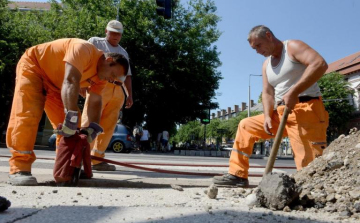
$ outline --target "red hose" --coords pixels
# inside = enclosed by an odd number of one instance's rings
[[[95,160],[113,164],[127,167],[131,168],[144,170],[154,172],[172,174],[190,175],[205,176],[218,176],[223,174],[215,173],[211,173],[191,172],[175,171],[150,168],[138,166],[136,165],[147,165],[168,166],[178,166],[199,167],[228,167],[228,165],[216,165],[194,164],[180,164],[158,163],[151,163],[129,162],[119,162],[103,158],[92,156],[90,157],[94,160]],[[296,169],[296,167],[278,166],[273,168],[284,169]],[[247,176],[252,177],[261,177],[264,175],[262,174],[250,174]],[[48,160],[55,160],[55,158],[51,158],[37,157],[37,159]],[[265,168],[265,166],[250,166],[250,168]],[[10,158],[12,156],[5,156],[1,155],[0,157]]]
[[[224,174],[214,173],[208,173],[186,172],[178,171],[166,170],[150,168],[142,167],[134,165],[127,163],[119,162],[106,159],[98,157],[92,156],[91,157],[92,159],[109,163],[137,169],[140,169],[148,171],[163,173],[174,174],[189,175],[208,176],[219,176]],[[260,174],[249,174],[249,176],[254,177],[261,177],[264,175]],[[144,163],[143,163],[142,165],[149,165]],[[176,166],[178,165],[174,165],[172,166]]]

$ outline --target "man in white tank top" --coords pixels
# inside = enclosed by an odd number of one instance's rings
[[[249,33],[248,40],[251,47],[266,58],[262,68],[263,83],[262,100],[264,112],[263,114],[243,119],[239,124],[229,163],[230,163],[228,174],[218,177],[214,177],[213,182],[219,185],[234,185],[245,187],[249,184],[248,177],[249,159],[253,151],[254,142],[260,139],[269,139],[274,137],[277,131],[285,106],[292,111],[287,120],[284,132],[284,136],[289,137],[294,156],[296,166],[298,171],[306,166],[317,157],[320,156],[327,145],[326,140],[326,130],[328,126],[328,114],[323,106],[320,90],[316,82],[320,79],[327,69],[327,64],[323,58],[313,49],[305,43],[299,40],[295,40],[281,41],[276,38],[270,29],[265,26],[261,25],[253,28]]]
[[[105,151],[107,148],[115,129],[121,108],[123,107],[125,96],[121,86],[114,83],[108,83],[102,93],[102,111],[100,123],[104,130],[104,133],[98,136],[91,145],[91,154],[97,157],[105,158]],[[120,54],[124,56],[129,60],[128,53],[119,44],[123,31],[123,26],[120,21],[112,20],[107,25],[105,30],[106,36],[105,38],[91,37],[88,41],[94,45],[105,53],[111,52]],[[121,84],[125,85],[125,90],[127,94],[126,104],[126,108],[130,108],[133,105],[132,92],[131,71],[130,66],[127,75],[122,80]],[[114,165],[110,165],[104,162],[92,160],[92,169],[100,171],[113,171],[116,169]],[[82,125],[86,127],[88,118],[87,115],[88,105],[87,100],[85,102],[82,119]]]

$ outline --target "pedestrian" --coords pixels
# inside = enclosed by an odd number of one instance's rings
[[[87,41],[74,38],[66,38],[53,41],[34,46],[26,50],[17,65],[16,74],[16,82],[11,113],[6,136],[7,147],[11,150],[12,156],[9,160],[10,168],[9,183],[13,185],[37,185],[37,179],[31,175],[31,167],[36,158],[33,149],[35,143],[38,126],[44,109],[54,129],[62,122],[62,127],[58,130],[57,143],[61,136],[73,136],[80,125],[79,119],[80,111],[77,105],[80,88],[87,87],[89,92],[88,103],[91,108],[88,112],[88,125],[84,127],[93,133],[88,136],[89,143],[103,130],[99,124],[101,111],[101,93],[107,82],[121,79],[128,71],[128,60],[121,55],[113,53],[105,54]]]
[[[157,136],[157,151],[162,151],[162,132],[159,132]]]
[[[211,150],[215,150],[215,146],[213,142],[211,142],[210,146]]]
[[[164,130],[162,133],[162,140],[161,138],[162,142],[161,140],[163,152],[167,152],[168,150],[168,143],[170,136],[169,138],[169,134],[168,131]]]
[[[143,133],[140,139],[140,145],[141,145],[140,147],[141,151],[145,152],[149,151],[150,145],[150,140],[149,142],[150,136],[149,131],[144,128],[143,129]]]
[[[255,141],[260,138],[265,139],[273,138],[277,131],[285,106],[292,112],[289,115],[285,126],[284,135],[289,137],[295,156],[295,163],[298,171],[306,166],[314,159],[322,154],[323,150],[326,146],[326,130],[328,126],[328,114],[325,109],[322,101],[320,89],[317,83],[327,69],[327,64],[320,54],[305,43],[299,40],[279,41],[268,27],[261,25],[253,28],[249,33],[248,40],[251,47],[258,53],[266,57],[262,67],[263,84],[262,101],[264,110],[263,114],[243,119],[239,124],[229,163],[230,163],[228,174],[213,178],[214,183],[220,185],[235,185],[244,187],[248,186],[248,178],[249,160],[253,147]]]
[[[134,135],[136,145],[136,149],[139,151],[141,146],[140,141],[141,138],[143,134],[143,128],[140,126],[136,124],[133,131],[133,137]]]
[[[270,145],[269,140],[265,140],[265,144],[264,142],[265,148],[265,155],[268,156],[269,156],[270,152]]]
[[[130,66],[127,73],[119,82],[107,83],[104,90],[102,92],[102,103],[100,123],[104,130],[104,133],[98,136],[90,146],[91,151],[91,155],[102,158],[105,158],[105,152],[109,144],[115,129],[120,112],[123,106],[125,98],[125,95],[121,85],[123,85],[125,90],[128,94],[126,98],[125,108],[129,108],[133,105],[132,91],[131,68],[130,70]],[[118,44],[121,40],[123,32],[123,26],[121,22],[112,19],[107,25],[105,31],[105,38],[95,37],[91,37],[88,41],[101,50],[106,53],[117,53],[123,55],[128,61],[129,59],[128,53]],[[115,171],[116,169],[115,165],[111,165],[105,162],[96,160],[92,160],[92,170],[103,171]],[[87,111],[89,110],[89,104],[85,102],[84,109],[84,114],[82,117],[82,124],[86,125],[88,121]],[[86,94],[86,98],[88,98],[90,94]]]

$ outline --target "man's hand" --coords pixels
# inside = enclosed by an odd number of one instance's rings
[[[298,95],[296,94],[292,94],[290,91],[284,95],[283,99],[284,103],[291,113],[291,110],[293,110],[295,106],[298,102],[299,98],[298,100]]]
[[[96,123],[95,122],[91,122],[88,127],[83,128],[79,131],[82,133],[87,135],[87,141],[90,143],[95,139],[97,135],[101,134],[103,131],[102,127]]]
[[[66,111],[65,119],[62,125],[61,129],[55,129],[54,132],[56,134],[63,135],[61,136],[68,137],[73,135],[76,133],[78,124],[78,111]]]
[[[81,97],[86,98],[86,94],[88,89],[88,87],[84,87],[86,88],[80,88],[80,93],[79,91],[80,96],[83,96]]]
[[[125,108],[128,108],[126,109],[131,108],[132,104],[133,106],[133,101],[132,96],[129,95],[126,100],[125,104]]]
[[[272,135],[274,134],[272,132],[271,134],[272,125],[271,121],[272,121],[270,117],[265,117],[264,124],[264,129],[267,134]]]

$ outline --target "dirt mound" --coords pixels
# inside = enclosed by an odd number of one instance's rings
[[[306,167],[294,174],[294,178],[296,182],[302,189],[299,198],[299,203],[305,207],[313,207],[324,210],[328,212],[338,212],[341,217],[347,218],[351,216],[358,219],[360,215],[360,132],[353,128],[348,136],[342,135],[331,143],[325,150],[323,155],[312,162]]]

